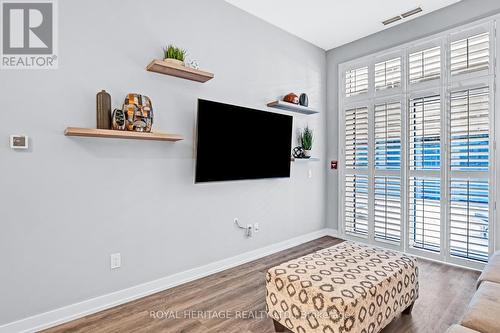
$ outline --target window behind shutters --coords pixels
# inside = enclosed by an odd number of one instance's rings
[[[374,130],[375,168],[382,170],[399,170],[401,166],[401,102],[393,102],[391,103],[384,103],[375,105],[374,112]]]
[[[409,235],[409,246],[414,248],[423,249],[436,252],[440,251],[441,216],[440,195],[440,179],[431,177],[418,177],[414,176],[409,178],[408,203],[408,209],[409,223],[408,227]]]
[[[490,143],[489,92],[488,86],[479,88],[451,91],[450,112],[450,170],[451,168],[449,217],[450,223],[450,256],[484,261],[488,261],[489,237],[489,148]]]
[[[440,166],[440,152],[441,110],[440,95],[410,99],[410,107],[408,117],[409,163],[410,170],[439,170]]]
[[[375,176],[374,193],[374,233],[375,239],[399,243],[401,236],[401,181],[400,177],[393,177]]]
[[[439,95],[429,96],[409,99],[408,128],[409,177],[408,188],[408,218],[409,246],[415,248],[438,252],[440,251],[441,229],[440,179],[439,174],[441,163],[441,142],[440,138],[441,128],[441,101]]]
[[[490,56],[489,51],[489,33],[488,32],[451,42],[451,74],[454,75],[481,70],[488,69]]]
[[[375,90],[382,90],[390,88],[396,88],[401,86],[401,57],[396,58],[381,62],[375,64]]]
[[[441,68],[441,49],[439,46],[430,48],[420,51],[409,54],[409,80],[410,84],[426,81],[432,80],[440,78]]]
[[[345,182],[345,208],[344,206],[345,214],[345,233],[366,237],[368,232],[368,177],[366,176],[351,175],[346,177]]]
[[[363,67],[359,68],[346,71],[345,76],[345,96],[348,97],[357,95],[365,93],[368,91],[368,67]]]
[[[352,108],[345,111],[345,167],[348,169],[368,169],[368,107]]]

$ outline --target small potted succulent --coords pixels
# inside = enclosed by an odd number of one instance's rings
[[[299,142],[304,151],[304,156],[305,158],[309,158],[311,157],[311,153],[313,141],[313,131],[307,126],[300,132],[299,137]]]
[[[184,65],[184,61],[186,54],[186,50],[177,47],[171,44],[170,44],[163,48],[164,54],[164,61],[167,62],[178,65]]]

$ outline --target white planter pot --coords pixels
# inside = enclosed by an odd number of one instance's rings
[[[173,64],[180,66],[184,66],[184,62],[180,60],[176,59],[169,58],[165,58],[163,61],[168,63]]]
[[[312,157],[311,156],[311,150],[305,150],[304,148],[304,156],[308,158]]]

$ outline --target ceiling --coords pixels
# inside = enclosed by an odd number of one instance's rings
[[[327,50],[334,48],[415,18],[460,1],[461,0],[226,0],[227,2],[276,26],[288,32]],[[385,26],[380,22],[413,9],[419,6],[424,10],[417,14],[389,25]]]

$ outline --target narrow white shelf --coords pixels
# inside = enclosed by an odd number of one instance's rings
[[[294,162],[316,162],[321,160],[318,158],[310,157],[312,158],[297,158],[291,157],[291,161]]]
[[[320,112],[310,107],[306,107],[299,105],[295,104],[286,102],[279,100],[275,101],[274,101],[267,104],[268,107],[276,108],[284,110],[298,113],[308,115],[319,113]]]

